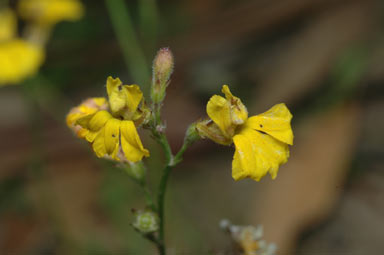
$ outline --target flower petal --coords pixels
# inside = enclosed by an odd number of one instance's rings
[[[247,120],[248,116],[248,112],[246,108],[239,98],[232,95],[231,91],[227,85],[223,85],[222,89],[222,93],[224,93],[226,98],[229,102],[231,106],[231,113],[232,123],[237,125],[241,125],[242,124]]]
[[[112,118],[113,118],[109,112],[105,111],[97,111],[99,112],[95,113],[89,121],[87,126],[83,126],[80,120],[78,121],[80,125],[81,125],[86,128],[87,128],[91,131],[99,131],[107,122],[109,120]]]
[[[103,127],[97,134],[95,138],[93,144],[92,142],[92,147],[96,155],[96,156],[100,158],[105,156],[107,154],[106,150],[105,141],[105,130]]]
[[[106,123],[104,128],[105,130],[105,145],[106,151],[108,155],[116,154],[115,150],[119,149],[118,148],[119,142],[119,136],[120,130],[121,120],[116,119],[114,118],[110,118]]]
[[[81,103],[79,106],[72,108],[70,112],[67,114],[66,119],[67,126],[73,130],[80,138],[85,138],[87,141],[92,142],[96,136],[98,132],[91,132],[87,129],[89,122],[96,112],[102,109],[107,107],[106,100],[105,98],[89,98]]]
[[[106,107],[104,106],[108,103],[107,102],[106,98],[102,97],[97,97],[93,98],[90,99],[93,99],[89,102],[92,104],[96,105],[97,108],[104,107]]]
[[[119,78],[113,79],[110,75],[107,79],[107,90],[109,101],[110,106],[112,113],[115,113],[120,111],[125,108],[126,104],[126,95],[124,91],[123,93],[123,86],[121,81]]]
[[[99,132],[100,131],[97,131],[93,132],[86,129],[82,129],[85,131],[81,131],[84,133],[82,133],[83,137],[89,142],[92,143],[95,139]]]
[[[124,153],[127,159],[128,160],[132,162],[136,162],[142,159],[144,155],[145,156],[148,157],[149,155],[149,151],[144,148],[141,141],[134,124],[133,121],[123,121],[122,120],[120,129],[121,133],[121,145]]]
[[[281,103],[274,106],[269,110],[263,113],[249,118],[246,123],[246,126],[251,128],[257,130],[264,132],[270,135],[280,141],[292,145],[293,143],[293,134],[290,123],[292,118],[292,114],[289,111],[285,104]]]
[[[235,180],[239,180],[248,177],[258,181],[266,174],[269,168],[268,161],[261,159],[257,153],[250,137],[243,135],[237,135],[233,138],[236,148],[234,158],[232,164],[232,176]]]
[[[100,129],[104,127],[107,121],[113,117],[106,111],[99,111],[93,114],[90,114],[78,119],[76,122],[76,124],[81,126],[83,130],[82,129],[81,135],[89,142],[93,142],[96,137],[97,136]]]
[[[207,104],[207,114],[220,129],[225,137],[230,138],[233,136],[234,132],[234,127],[232,124],[231,116],[230,111],[231,107],[229,102],[224,98],[220,96],[217,95],[213,95],[215,96],[212,96]]]
[[[268,135],[261,133],[250,128],[245,128],[239,134],[234,136],[233,140],[236,146],[236,150],[232,165],[232,175],[235,180],[239,180],[248,177],[258,181],[269,171],[273,179],[276,177],[279,166],[287,161],[289,154],[288,145],[279,141]]]
[[[124,93],[125,91],[126,99],[126,104],[130,112],[134,113],[135,111],[136,113],[137,108],[143,97],[143,94],[138,85],[124,85],[123,88]]]
[[[12,84],[17,83],[30,76],[36,73],[44,59],[44,53],[43,48],[24,40],[20,39],[10,39],[0,43],[0,85],[7,84]]]

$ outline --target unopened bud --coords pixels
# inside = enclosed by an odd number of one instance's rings
[[[135,229],[144,234],[147,234],[155,232],[159,229],[158,219],[157,215],[154,212],[150,211],[138,211],[134,213],[134,215],[135,219],[132,225]]]
[[[153,65],[153,73],[151,93],[151,98],[154,103],[158,103],[162,102],[165,96],[165,91],[170,79],[171,73],[172,75],[174,65],[174,61],[173,56],[169,48],[161,48],[158,52],[154,60]]]
[[[192,123],[188,128],[186,132],[185,138],[186,142],[189,145],[193,143],[201,138],[198,132],[197,127],[196,128],[197,123]]]

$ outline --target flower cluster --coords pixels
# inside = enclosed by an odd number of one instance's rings
[[[258,181],[269,172],[272,178],[275,179],[280,165],[286,163],[289,156],[289,145],[293,145],[293,134],[290,123],[292,116],[285,104],[278,104],[274,106],[266,112],[252,117],[248,117],[248,111],[239,98],[232,95],[227,85],[223,85],[222,91],[225,95],[225,98],[217,95],[212,96],[207,105],[207,114],[211,118],[197,123],[197,129],[201,137],[210,139],[219,144],[226,145],[234,144],[236,148],[232,164],[232,176],[235,180],[239,180],[248,177]]]
[[[161,107],[173,68],[173,57],[168,48],[160,50],[154,62],[154,76],[151,90],[152,108],[147,107],[143,100],[143,95],[138,85],[123,85],[119,79],[107,78],[107,88],[108,100],[104,98],[90,98],[70,111],[67,117],[67,123],[79,137],[88,141],[98,157],[104,157],[119,161],[136,162],[149,155],[148,150],[144,149],[136,130],[143,123],[151,123],[152,131],[155,138],[162,136],[157,132],[163,132],[158,118]],[[239,180],[248,177],[258,181],[268,173],[275,179],[280,165],[286,163],[289,156],[289,145],[293,145],[293,134],[290,123],[292,116],[285,104],[277,104],[266,112],[249,118],[247,109],[238,97],[234,96],[227,85],[223,85],[222,91],[226,96],[213,95],[207,105],[207,112],[209,119],[197,122],[191,125],[186,134],[185,147],[199,138],[208,138],[219,144],[226,145],[234,144],[236,148],[232,165],[232,175],[235,180]],[[180,159],[176,157],[176,161]]]
[[[67,116],[67,124],[79,137],[84,139],[90,143],[96,155],[101,158],[102,157],[119,161],[125,161],[136,162],[149,155],[149,151],[143,147],[142,143],[136,129],[148,120],[149,110],[146,106],[143,99],[143,95],[138,85],[123,85],[119,78],[114,79],[109,76],[106,83],[108,98],[91,98],[86,100],[81,104],[71,110]]]
[[[9,8],[0,8],[0,85],[11,84],[15,84],[36,73],[40,66],[44,60],[44,47],[51,29],[57,22],[64,20],[73,20],[81,17],[82,13],[82,4],[77,0],[19,0],[17,11],[20,17],[28,21],[21,37],[17,33],[17,17],[16,12]]]

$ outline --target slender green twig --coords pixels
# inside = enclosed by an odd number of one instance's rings
[[[136,82],[140,83],[146,92],[150,89],[148,86],[145,87],[149,78],[149,72],[144,53],[137,38],[131,18],[129,14],[127,6],[124,0],[105,0],[108,12],[118,40],[121,48],[123,52],[124,59],[128,69],[128,71]]]
[[[184,152],[185,152],[189,145],[187,139],[185,139],[183,145],[176,155],[173,155],[168,141],[165,135],[161,133],[159,141],[165,149],[167,161],[167,163],[162,173],[161,181],[160,182],[158,192],[158,207],[157,205],[159,220],[159,236],[158,240],[160,245],[158,245],[158,250],[159,248],[160,255],[165,255],[166,253],[165,249],[164,234],[164,221],[165,223],[164,213],[165,195],[166,193],[167,185],[170,173],[174,166],[175,166],[182,160],[182,156]]]
[[[186,151],[190,144],[187,140],[184,140],[184,142],[182,146],[176,155],[174,156],[173,163],[175,165],[182,161],[182,157],[185,151]]]
[[[165,250],[164,235],[164,201],[166,190],[169,175],[172,169],[172,165],[168,165],[164,168],[163,173],[159,186],[158,201],[158,206],[159,226],[159,241],[160,245],[158,247],[160,254],[160,255],[164,255],[166,254]]]

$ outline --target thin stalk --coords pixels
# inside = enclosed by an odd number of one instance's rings
[[[182,146],[178,152],[174,157],[173,160],[173,164],[175,165],[182,161],[182,157],[185,151],[186,151],[190,144],[187,140],[184,140],[184,142]]]
[[[136,82],[140,83],[144,91],[148,93],[149,89],[147,83],[149,76],[149,72],[147,62],[143,51],[138,39],[129,13],[128,8],[124,0],[105,0],[108,12],[119,43],[121,48],[123,52],[124,59],[128,69],[128,71]]]
[[[164,169],[159,186],[158,193],[158,205],[157,205],[159,220],[159,229],[158,248],[160,255],[165,255],[166,253],[165,249],[164,234],[164,221],[165,223],[164,213],[165,195],[166,193],[167,185],[171,170],[180,162],[181,162],[183,153],[185,152],[189,145],[189,144],[185,138],[183,145],[176,155],[174,157],[173,155],[167,139],[165,135],[161,134],[159,142],[162,144],[165,149],[167,161],[167,164]]]
[[[173,156],[172,151],[166,136],[164,135],[166,134],[161,133],[158,139],[160,143],[164,150],[166,159],[167,165],[172,165],[173,163]]]
[[[166,254],[165,250],[164,235],[164,201],[169,175],[171,171],[173,166],[169,165],[168,165],[164,168],[163,173],[159,186],[158,201],[158,206],[159,226],[159,241],[160,245],[158,247],[160,254],[160,255],[164,255]]]

